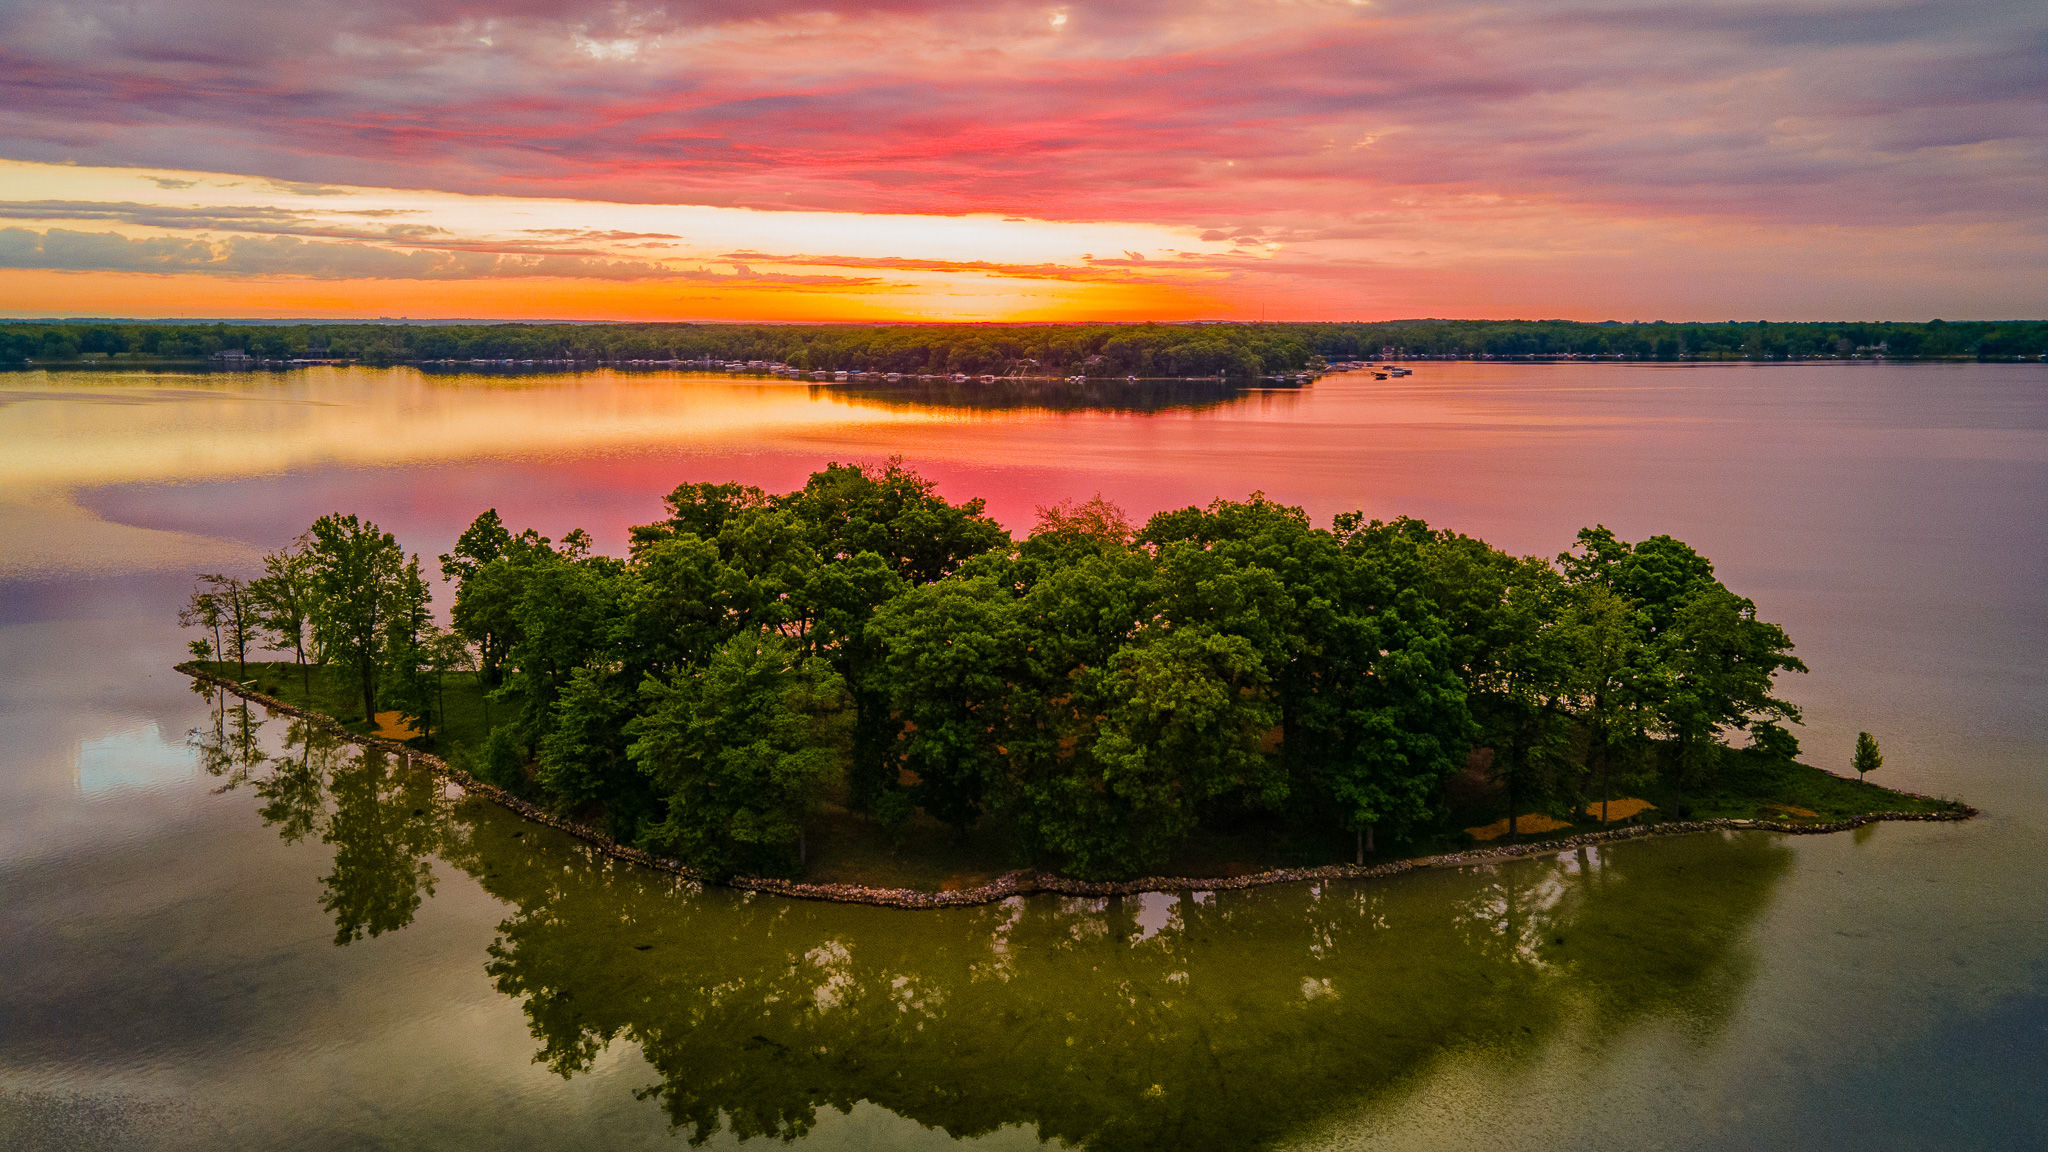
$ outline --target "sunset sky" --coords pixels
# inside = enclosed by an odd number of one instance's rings
[[[1415,316],[1610,319],[1957,319],[2048,316],[2048,6],[2036,0],[1775,3],[1647,0],[1243,0],[1038,4],[801,0],[581,3],[546,0],[42,0],[0,5],[0,314],[19,316],[350,316],[785,320],[1378,319]]]

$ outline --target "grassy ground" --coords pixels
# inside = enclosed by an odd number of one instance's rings
[[[370,735],[377,725],[364,721],[360,682],[349,670],[333,666],[302,667],[289,662],[270,663],[250,661],[243,676],[235,663],[200,662],[200,667],[231,679],[239,678],[265,694],[336,718],[352,731]],[[487,732],[483,694],[474,673],[454,672],[445,675],[445,729],[410,742],[424,750],[446,756],[459,748],[471,750],[480,747]],[[495,708],[492,720],[504,720],[504,708]],[[378,710],[389,710],[389,703],[379,701]]]
[[[1695,819],[1726,817],[1779,819],[1793,822],[1826,823],[1861,814],[1887,812],[1932,812],[1953,809],[1955,802],[1925,798],[1890,790],[1875,783],[1837,775],[1803,764],[1771,763],[1736,754],[1715,789],[1685,798]],[[1789,808],[1814,813],[1809,817]]]
[[[954,829],[920,813],[896,836],[832,798],[807,832],[808,864],[804,880],[932,890],[974,887],[1030,863],[1013,832],[998,821],[983,821],[963,840]],[[1715,788],[1691,791],[1683,798],[1691,819],[1760,818],[1796,823],[1827,823],[1864,813],[1941,811],[1955,804],[1908,795],[1801,764],[1769,761],[1733,753]],[[1223,877],[1272,869],[1352,862],[1357,845],[1352,835],[1336,827],[1306,827],[1271,817],[1253,817],[1234,827],[1201,829],[1158,871],[1165,876]],[[369,734],[376,726],[364,722],[359,684],[344,669],[250,662],[244,681],[266,694],[336,717],[353,731]],[[1462,830],[1491,823],[1507,815],[1503,794],[1484,784],[1468,782],[1441,827],[1401,842],[1382,840],[1368,862],[1462,850],[1476,843]],[[474,673],[449,673],[445,684],[446,728],[411,742],[420,748],[457,759],[480,748],[487,733],[486,702]],[[1645,823],[1678,818],[1679,799],[1660,782],[1616,788],[1614,797],[1636,795],[1658,806],[1640,818]],[[1521,835],[1523,843],[1555,839],[1602,829],[1597,819],[1583,819],[1543,835]],[[207,663],[200,666],[235,679],[236,665]],[[508,719],[501,705],[492,719]]]

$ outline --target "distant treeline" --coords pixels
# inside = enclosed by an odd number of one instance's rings
[[[429,580],[391,536],[351,516],[325,516],[251,584],[210,576],[185,619],[210,631],[194,654],[240,662],[252,640],[350,670],[366,717],[393,708],[433,731],[443,670],[476,668],[499,717],[472,763],[482,776],[714,873],[798,871],[805,829],[829,795],[895,829],[922,812],[961,831],[994,820],[1036,862],[1084,876],[1124,876],[1158,867],[1194,829],[1273,819],[1356,834],[1358,852],[1432,833],[1453,776],[1483,770],[1507,788],[1510,811],[1580,812],[1590,799],[1654,775],[1679,798],[1748,759],[1790,760],[1797,709],[1775,695],[1775,674],[1803,670],[1785,633],[1721,583],[1706,558],[1666,535],[1631,544],[1595,527],[1556,560],[1515,556],[1419,521],[1369,522],[1354,512],[1318,529],[1301,510],[1254,497],[1164,512],[1137,526],[1101,500],[1046,508],[1030,537],[1017,542],[974,501],[950,504],[916,473],[896,465],[828,468],[785,495],[736,484],[684,484],[667,497],[668,517],[634,529],[628,557],[598,556],[579,530],[558,544],[482,513],[440,564],[454,591],[451,635],[428,620]]]
[[[1313,363],[1394,355],[1510,358],[1567,356],[1634,359],[2033,358],[2048,353],[2048,322],[1807,323],[1631,324],[1554,321],[1413,321],[1375,323],[1062,325],[878,325],[570,324],[439,325],[349,324],[254,325],[84,322],[0,324],[0,363],[76,361],[83,358],[202,359],[230,349],[264,359],[337,358],[376,364],[479,359],[620,363],[635,360],[759,360],[808,369],[989,373],[1032,360],[1036,372],[1155,376],[1246,375],[1301,370]]]

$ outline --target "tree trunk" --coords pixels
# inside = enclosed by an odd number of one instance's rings
[[[1365,831],[1365,848],[1367,852],[1376,852],[1374,841],[1376,828],[1376,824],[1367,824]]]
[[[233,633],[237,640],[238,679],[246,681],[246,650],[249,628],[244,616],[244,607],[242,591],[239,585],[231,586],[232,603],[234,614]]]
[[[1508,818],[1508,843],[1513,844],[1518,843],[1518,829],[1516,813],[1516,805],[1515,784],[1518,773],[1516,767],[1511,762],[1507,775],[1507,795],[1509,811]]]
[[[1687,815],[1683,798],[1683,786],[1689,751],[1689,738],[1682,733],[1677,766],[1673,776],[1674,799],[1672,817],[1676,819],[1682,819]]]
[[[1605,692],[1597,692],[1594,697],[1588,727],[1589,738],[1588,749],[1588,768],[1597,766],[1602,785],[1602,796],[1600,812],[1600,823],[1604,829],[1608,819],[1609,734],[1605,724],[1598,719],[1605,714]],[[1586,812],[1590,815],[1590,805]]]
[[[360,665],[361,681],[365,714],[364,722],[374,726],[375,721],[374,698],[375,700],[374,668],[372,664],[366,661]]]
[[[1355,829],[1356,842],[1355,865],[1363,866],[1364,861],[1364,835],[1363,828]]]

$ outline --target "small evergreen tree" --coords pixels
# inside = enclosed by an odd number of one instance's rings
[[[1859,732],[1853,758],[1852,765],[1858,773],[1860,783],[1867,772],[1878,769],[1884,761],[1877,741],[1869,732]]]

